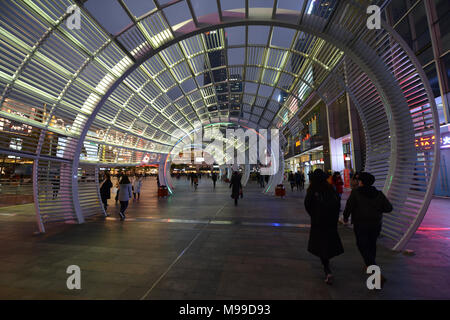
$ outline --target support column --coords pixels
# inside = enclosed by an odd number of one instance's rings
[[[165,176],[164,166],[165,162],[165,157],[164,160],[160,161],[158,164],[158,176],[160,184],[160,186],[167,186],[167,182]]]
[[[97,195],[101,209],[101,211],[106,218],[108,216],[107,213],[104,208],[103,203],[101,200],[100,188],[99,173],[99,169],[98,165],[96,165],[94,171],[95,176],[95,180],[94,180],[96,185]]]
[[[435,5],[434,0],[424,0],[424,3],[427,19],[432,45],[435,66],[440,90],[440,94],[442,99],[443,109],[446,123],[450,122],[450,109],[446,95],[447,90],[449,85],[447,79],[446,71],[445,67],[441,58],[440,58],[442,51],[441,35],[438,22],[438,18]]]
[[[355,171],[363,171],[362,154],[361,148],[360,133],[361,129],[359,125],[358,116],[357,110],[352,102],[348,93],[346,93],[347,101],[349,122],[350,126],[352,159],[352,166]]]
[[[284,154],[282,150],[280,150],[279,155],[279,159],[275,160],[279,162],[278,165],[278,169],[276,173],[270,176],[269,183],[268,181],[268,186],[266,186],[263,192],[264,193],[270,193],[274,194],[276,186],[283,183],[285,163],[284,165]]]
[[[36,214],[36,218],[40,234],[41,233],[45,233],[45,228],[40,213],[40,209],[38,195],[38,187],[39,189],[37,176],[38,174],[38,158],[33,161],[33,191],[34,203]]]

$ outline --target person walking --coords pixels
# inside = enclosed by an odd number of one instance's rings
[[[295,183],[297,188],[297,192],[299,190],[303,190],[304,186],[304,177],[303,173],[299,170],[295,173]]]
[[[242,190],[241,177],[238,173],[237,171],[234,171],[231,178],[230,185],[229,187],[232,189],[231,197],[234,199],[235,205],[236,206],[237,206],[239,197],[242,193]]]
[[[137,175],[133,181],[133,185],[132,183],[133,189],[133,199],[135,200],[139,200],[140,198],[140,193],[142,185],[142,176],[138,175]]]
[[[296,184],[294,175],[291,170],[288,175],[288,180],[290,183],[292,193],[294,190],[295,184]]]
[[[212,171],[211,178],[213,182],[213,187],[215,190],[217,178],[217,175],[214,171],[213,173]]]
[[[359,187],[352,190],[349,198],[348,198],[344,212],[344,222],[348,223],[350,215],[355,235],[357,247],[360,252],[365,264],[366,268],[372,265],[376,265],[376,244],[382,228],[382,217],[383,213],[390,213],[393,209],[392,205],[382,191],[377,190],[373,185],[375,178],[372,174],[363,171],[359,175]],[[382,285],[386,280],[383,276],[381,279]]]
[[[125,211],[128,207],[129,201],[132,197],[132,187],[129,179],[127,175],[123,174],[119,184],[120,185],[119,190],[119,194],[118,198],[120,202],[120,213],[119,211],[120,219],[121,221],[125,220]]]
[[[194,187],[195,190],[197,190],[198,184],[198,174],[194,172],[193,174],[192,172],[192,183]]]
[[[332,183],[340,199],[342,198],[344,182],[343,181],[340,172],[336,171],[334,174],[332,179]]]
[[[106,213],[108,204],[107,203],[108,199],[110,199],[111,195],[111,189],[113,186],[109,173],[105,173],[105,178],[100,188],[100,192],[101,198],[106,216],[109,216]]]
[[[331,185],[327,181],[327,174],[320,169],[316,169],[311,176],[310,186],[308,187],[306,196],[304,202],[305,208],[311,219],[311,225],[308,246],[308,251],[314,255],[319,257],[323,266],[325,274],[325,282],[330,285],[333,283],[333,277],[330,265],[330,259],[343,253],[344,251],[337,229],[340,206],[339,198]]]

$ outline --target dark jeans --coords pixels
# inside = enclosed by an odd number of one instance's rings
[[[127,201],[120,201],[120,212],[123,214],[125,214],[125,210],[127,209],[129,202]]]
[[[355,232],[357,246],[362,256],[367,267],[371,265],[376,265],[376,247],[377,239],[380,234],[381,230],[381,223],[379,224],[354,224],[354,234]]]

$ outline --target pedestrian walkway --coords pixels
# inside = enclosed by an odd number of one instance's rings
[[[32,205],[0,208],[0,239],[3,244],[0,248],[0,299],[318,299],[413,299],[420,298],[435,299],[450,298],[450,244],[446,229],[429,231],[427,221],[407,247],[415,251],[415,256],[408,256],[379,247],[378,261],[388,281],[380,292],[369,291],[365,284],[367,276],[362,271],[363,262],[355,246],[352,229],[342,226],[338,227],[345,249],[344,254],[332,260],[336,283],[330,287],[324,283],[320,261],[306,251],[309,231],[309,219],[303,207],[304,192],[287,190],[287,196],[282,199],[260,193],[262,189],[252,182],[244,189],[244,197],[235,208],[228,184],[218,181],[215,191],[209,178],[203,177],[196,192],[185,178],[174,179],[175,193],[170,198],[157,199],[156,194],[156,179],[148,178],[143,182],[140,201],[131,201],[125,222],[119,221],[118,207],[112,198],[109,202],[109,218],[98,217],[82,225],[68,224],[51,225],[45,235],[32,235],[36,229]],[[66,267],[74,264],[80,266],[82,289],[70,291],[66,287]]]

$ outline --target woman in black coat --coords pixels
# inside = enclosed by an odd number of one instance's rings
[[[240,176],[237,171],[233,172],[230,183],[230,188],[232,188],[232,192],[231,196],[235,201],[235,205],[237,205],[239,196],[241,192],[242,187],[241,180],[241,176]]]
[[[110,176],[107,172],[105,175],[105,179],[102,184],[100,188],[100,193],[102,202],[103,202],[105,213],[107,209],[107,200],[110,199],[111,195],[110,189],[113,187]]]
[[[328,284],[332,284],[333,275],[329,265],[330,259],[344,252],[342,244],[337,229],[340,207],[339,197],[330,184],[326,181],[327,176],[321,169],[316,169],[311,176],[311,183],[307,191],[304,203],[307,211],[311,218],[311,226],[308,247],[308,251],[321,259],[326,277],[324,281]]]

